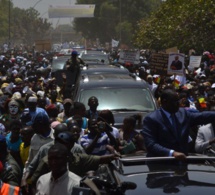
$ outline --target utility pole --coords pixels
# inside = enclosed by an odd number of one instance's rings
[[[9,6],[8,11],[8,49],[10,49],[11,43],[11,0],[7,1],[9,2],[9,5],[8,8]]]
[[[43,0],[39,0],[31,7],[34,9],[38,3],[39,3]]]
[[[121,24],[122,20],[122,7],[121,0],[119,0],[119,7],[120,9],[119,14],[120,28],[120,34],[119,39],[121,45],[122,37],[122,28]]]

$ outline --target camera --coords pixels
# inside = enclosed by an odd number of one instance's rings
[[[100,132],[104,132],[106,128],[106,123],[101,121],[99,122],[98,122],[97,126],[98,124],[98,129]]]

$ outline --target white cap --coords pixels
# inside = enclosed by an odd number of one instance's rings
[[[20,92],[15,92],[12,97],[12,99],[21,99],[21,97],[22,97]]]
[[[18,74],[18,71],[16,69],[12,71],[12,74]]]
[[[37,95],[41,97],[44,97],[45,92],[43,91],[37,91]]]
[[[37,97],[32,97],[32,96],[28,98],[28,102],[32,102],[37,103]]]

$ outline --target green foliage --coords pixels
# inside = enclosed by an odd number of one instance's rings
[[[150,48],[160,50],[172,47],[177,46],[181,51],[186,52],[190,49],[194,49],[197,51],[202,51],[206,49],[215,49],[215,36],[212,32],[215,27],[215,6],[214,1],[194,0],[186,1],[188,0],[167,0],[162,6],[147,19],[142,19],[138,24],[138,28],[135,34],[135,45],[140,48]]]
[[[7,0],[1,0],[0,3],[0,27],[1,25],[0,32],[0,36],[1,34],[0,39],[1,41],[5,39],[1,38],[4,37],[8,36],[8,30],[9,24],[8,26],[9,19],[8,15],[9,16],[8,12],[9,13],[9,1]],[[11,4],[10,6],[12,6],[12,2]],[[7,10],[7,14],[5,13]]]
[[[47,20],[47,19],[40,18],[40,13],[36,10],[32,8],[26,9],[21,9],[13,6],[12,0],[11,1],[7,0],[1,0],[0,3],[0,26],[1,24],[0,33],[0,41],[3,42],[8,42],[9,36],[9,31],[10,33],[11,43],[15,44],[20,43],[25,43],[31,45],[33,44],[35,40],[47,38],[51,25]],[[9,16],[10,18],[10,24],[9,21]],[[9,10],[9,6],[10,8],[10,13]]]
[[[148,16],[151,11],[156,8],[160,5],[160,0],[77,0],[77,4],[94,4],[96,5],[95,9],[94,18],[75,18],[74,23],[74,27],[77,32],[82,32],[82,34],[85,38],[93,40],[99,38],[101,43],[110,42],[112,38],[116,40],[120,40],[121,38],[121,43],[123,43],[131,46],[132,45],[131,41],[134,31],[137,27],[137,21]]]
[[[45,38],[50,29],[51,25],[52,24],[48,23],[47,19],[40,18],[40,13],[36,10],[32,8],[30,8],[25,10],[21,10],[18,8],[16,8],[15,7],[13,16],[19,15],[17,16],[20,16],[16,18],[17,22],[13,24],[13,27],[16,27],[18,23],[19,24],[19,28],[22,30],[17,33],[19,34],[14,34],[14,36],[13,37],[18,39],[22,38],[22,42],[28,44],[32,45],[33,44],[35,40],[40,40]]]

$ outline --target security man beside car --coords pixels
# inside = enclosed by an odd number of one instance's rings
[[[0,180],[0,194],[3,195],[21,195],[21,190],[19,186],[15,186],[8,183],[3,182],[1,177]],[[0,162],[0,174],[4,171],[4,167],[1,161]]]
[[[71,152],[73,147],[75,143],[74,135],[70,132],[63,132],[57,135],[59,136],[56,139],[56,143],[60,143],[65,145],[68,149],[70,152],[69,157],[69,161],[68,166],[70,171],[80,176],[80,177],[84,177],[88,171],[96,171],[99,167],[100,164],[107,164],[111,162],[113,160],[117,159],[119,156],[115,154],[106,155],[100,156],[83,154],[77,153],[73,153]],[[40,163],[37,168],[32,177],[31,180],[32,183],[35,184],[39,177],[49,172],[50,172],[50,168],[48,164],[48,155],[47,155],[41,159]]]
[[[70,153],[67,147],[63,144],[59,143],[56,143],[49,149],[48,154],[48,164],[50,168],[51,172],[41,176],[38,180],[37,183],[37,190],[36,195],[47,194],[60,195],[62,194],[67,195],[71,195],[74,186],[79,186],[80,184],[81,177],[69,171],[68,168],[69,155]]]

